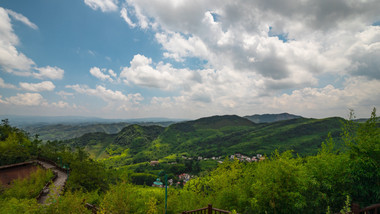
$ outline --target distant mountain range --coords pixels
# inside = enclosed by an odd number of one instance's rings
[[[20,116],[0,116],[1,119],[8,118],[11,125],[16,126],[28,132],[31,136],[38,135],[41,140],[66,140],[80,137],[85,135],[85,139],[88,137],[93,138],[92,141],[97,141],[105,137],[99,138],[99,136],[104,134],[108,140],[106,142],[113,142],[120,146],[122,141],[114,139],[109,140],[106,135],[116,135],[125,132],[126,127],[136,127],[130,124],[136,124],[140,127],[146,127],[159,126],[163,128],[155,128],[162,131],[159,139],[163,139],[166,141],[188,141],[189,139],[183,139],[182,132],[186,135],[202,136],[191,140],[207,141],[207,139],[213,141],[219,139],[224,143],[230,141],[231,138],[225,139],[225,129],[232,133],[236,142],[241,141],[252,141],[253,137],[251,139],[244,134],[246,130],[256,129],[261,126],[260,130],[269,129],[269,127],[275,127],[281,124],[294,123],[310,123],[313,121],[320,121],[315,119],[307,119],[300,116],[284,113],[279,114],[258,114],[242,117],[234,115],[213,116],[199,119],[186,121],[179,119],[157,118],[131,119],[126,120],[112,119],[106,119],[91,117],[54,117]],[[220,129],[222,130],[216,139],[212,139],[216,136],[203,134],[209,132],[213,132]],[[85,141],[82,137],[80,145],[86,145]],[[95,136],[91,137],[91,133],[102,133]],[[328,130],[323,130],[323,135],[327,134]],[[178,136],[176,139],[169,136]],[[200,146],[191,149],[203,148]],[[146,130],[146,128],[141,128],[138,130]],[[279,130],[273,130],[276,134]],[[151,137],[148,137],[149,141],[152,141]],[[233,148],[239,147],[234,144]],[[181,150],[182,146],[176,150]],[[264,139],[259,138],[261,142]],[[316,141],[320,142],[321,138]],[[117,138],[122,140],[122,137]]]
[[[241,117],[234,115],[225,115],[223,116],[215,116],[203,118],[197,120],[175,123],[167,127],[155,126],[128,125],[119,132],[114,134],[96,133],[89,133],[77,138],[67,140],[63,143],[74,147],[79,146],[85,147],[94,158],[110,158],[109,160],[122,165],[160,159],[175,155],[200,156],[204,157],[223,156],[238,153],[249,155],[254,155],[258,153],[270,155],[276,148],[281,151],[292,150],[302,155],[311,154],[315,154],[323,141],[327,138],[328,132],[339,143],[341,132],[341,127],[345,120],[337,117],[321,119],[310,119],[301,117],[287,120],[280,120],[281,117],[274,117],[281,121],[262,123],[254,123],[245,117]]]
[[[279,114],[256,114],[251,116],[247,116],[243,117],[246,118],[250,120],[255,123],[268,123],[280,121],[284,120],[288,120],[292,119],[303,118],[300,116],[286,113],[283,113]]]
[[[170,122],[174,122],[185,121],[185,119],[156,118],[146,118],[124,119],[109,119],[94,117],[70,116],[30,116],[8,115],[1,115],[0,118],[1,120],[8,119],[10,124],[21,128],[22,127],[39,124],[37,125],[60,124],[81,124],[104,123],[151,123],[151,122],[155,123],[164,122],[162,123]]]
[[[31,116],[9,115],[0,115],[0,120],[8,119],[10,124],[21,128],[33,125],[69,124],[92,124],[96,123],[100,124],[113,123],[127,123],[131,124],[148,123],[173,123],[185,121],[189,119],[168,118],[161,117],[149,118],[122,119],[108,119],[96,117],[70,116]],[[286,113],[282,113],[280,114],[256,114],[251,116],[247,116],[243,117],[250,120],[255,123],[267,123],[298,118],[301,118],[301,116],[294,115]]]

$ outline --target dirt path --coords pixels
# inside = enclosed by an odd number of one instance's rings
[[[46,162],[38,160],[37,162],[42,165],[45,169],[50,169],[57,174],[57,177],[52,184],[45,188],[44,188],[42,196],[38,199],[38,202],[42,204],[47,204],[53,201],[57,200],[57,199],[63,190],[63,189],[68,177],[66,173],[56,168],[56,166]]]

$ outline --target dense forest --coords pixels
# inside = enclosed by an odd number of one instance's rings
[[[3,120],[0,129],[0,165],[16,163],[41,157],[54,161],[61,160],[70,167],[71,171],[63,196],[47,205],[37,204],[35,190],[41,189],[44,182],[52,176],[48,172],[38,171],[25,180],[15,180],[10,187],[0,186],[0,213],[92,213],[83,206],[86,201],[99,207],[99,213],[164,213],[164,188],[151,187],[152,182],[158,177],[164,180],[162,169],[174,180],[179,173],[187,172],[196,175],[185,184],[169,186],[168,195],[168,213],[179,213],[183,211],[195,209],[211,204],[215,207],[240,213],[333,213],[350,210],[349,205],[353,202],[366,206],[380,202],[380,133],[379,120],[374,109],[369,120],[363,123],[340,119],[310,120],[301,118],[260,125],[233,116],[225,117],[215,117],[171,125],[167,128],[159,127],[128,126],[117,134],[108,135],[103,133],[89,134],[70,141],[41,141],[37,136],[31,137],[20,129],[10,126],[8,120]],[[266,159],[258,162],[247,162],[226,158],[219,165],[205,166],[209,163],[179,158],[185,152],[188,156],[205,155],[228,155],[226,151],[239,152],[252,146],[251,139],[255,139],[258,145],[249,151],[261,152],[267,154]],[[90,155],[88,141],[98,148],[98,152],[106,153],[107,158],[94,160]],[[152,157],[163,163],[157,166],[148,164]],[[342,125],[339,132],[331,125],[339,121]],[[326,137],[317,130],[332,129]],[[319,146],[315,146],[315,140],[319,140]],[[175,160],[176,164],[168,164]]]

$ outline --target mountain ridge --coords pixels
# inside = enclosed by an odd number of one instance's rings
[[[111,135],[106,139],[97,139],[90,134],[86,135],[90,144],[82,143],[93,156],[106,158],[124,154],[121,158],[125,161],[117,160],[121,164],[128,164],[160,159],[174,155],[185,154],[188,156],[201,156],[205,157],[218,156],[223,156],[238,153],[253,155],[259,153],[268,155],[278,148],[280,151],[291,150],[302,155],[311,154],[316,154],[322,143],[330,132],[332,137],[338,139],[341,135],[341,125],[345,120],[338,117],[320,119],[302,118],[298,118],[268,123],[262,123],[256,124],[245,118],[234,115],[226,115],[222,116],[213,116],[191,121],[176,123],[166,127],[152,126],[130,125],[124,128],[120,132],[115,135]],[[72,139],[64,142],[74,145],[81,139]]]
[[[244,116],[244,118],[246,118],[253,122],[258,123],[268,123],[280,121],[285,120],[287,120],[299,118],[303,118],[302,116],[290,114],[288,113],[280,113],[278,114],[256,114],[249,116]]]

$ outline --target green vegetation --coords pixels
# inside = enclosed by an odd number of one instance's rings
[[[65,195],[49,205],[38,205],[35,200],[29,197],[21,198],[17,196],[19,190],[0,197],[0,213],[68,213],[72,212],[91,213],[84,208],[84,201],[97,205],[100,213],[162,213],[164,208],[164,188],[150,187],[150,182],[164,170],[173,180],[178,173],[191,171],[198,175],[181,187],[170,186],[168,194],[168,213],[178,213],[207,206],[210,202],[215,207],[240,213],[334,213],[348,210],[351,202],[366,206],[380,201],[380,133],[379,120],[374,109],[370,120],[364,123],[356,123],[351,120],[345,121],[338,118],[331,118],[320,120],[303,118],[266,124],[255,124],[234,116],[230,118],[220,117],[212,117],[212,126],[203,120],[189,122],[173,125],[163,130],[150,130],[135,126],[127,128],[113,139],[120,137],[118,143],[112,141],[108,146],[110,158],[102,161],[93,161],[85,149],[68,147],[60,142],[41,143],[38,139],[30,140],[19,130],[11,127],[4,121],[0,128],[2,137],[0,143],[2,151],[15,149],[19,145],[26,149],[25,155],[15,153],[6,153],[0,160],[9,163],[40,156],[56,161],[58,156],[72,168]],[[226,159],[213,170],[203,171],[212,162],[181,159],[181,155],[200,154],[201,150],[194,147],[196,143],[210,154],[219,146],[221,153],[227,151],[225,147],[232,149],[255,147],[254,151],[261,147],[263,151],[281,145],[279,149],[274,148],[264,161],[250,163]],[[316,148],[317,152],[306,148],[315,144],[310,143],[320,139],[325,135],[320,133],[326,129],[332,130]],[[160,165],[151,165],[147,162],[136,162],[150,156],[143,155],[151,155],[158,158]],[[249,138],[264,142],[272,142],[267,144],[251,145]],[[295,155],[291,148],[298,148],[303,151],[302,155]],[[213,143],[218,136],[226,140],[220,143]],[[343,131],[337,131],[336,124],[343,124]],[[114,160],[116,165],[104,165],[112,163],[105,160]],[[232,144],[239,139],[243,144]],[[134,145],[136,138],[141,144]],[[183,150],[179,149],[181,145],[187,147]],[[296,142],[301,139],[308,143]],[[122,165],[123,160],[130,165]],[[178,148],[175,154],[170,153]]]
[[[78,138],[67,140],[62,142],[63,145],[69,145],[74,148],[77,147],[84,147],[89,152],[91,157],[101,161],[108,167],[119,167],[127,165],[136,164],[153,160],[160,160],[160,162],[167,162],[170,157],[176,156],[184,154],[189,157],[223,157],[237,153],[241,153],[250,156],[256,155],[257,153],[266,154],[270,154],[277,148],[280,152],[291,150],[303,156],[316,154],[320,146],[320,142],[327,138],[329,132],[339,147],[343,143],[340,139],[341,131],[341,127],[344,122],[342,118],[310,119],[302,118],[280,121],[272,123],[266,123],[256,124],[245,118],[232,115],[230,116],[217,116],[191,121],[174,124],[168,127],[131,125],[126,127],[117,134],[93,133],[86,134]]]
[[[303,118],[300,116],[294,115],[286,113],[282,113],[280,114],[270,114],[256,115],[247,116],[243,117],[246,118],[256,123],[270,123],[279,121],[295,119],[299,118]]]
[[[53,141],[54,140],[64,140],[82,136],[83,135],[89,133],[100,132],[109,134],[113,134],[117,133],[123,129],[124,127],[129,125],[128,123],[120,122],[121,123],[101,124],[65,124],[43,125],[30,125],[22,128],[26,131],[32,135],[38,134],[40,139]]]
[[[51,180],[53,176],[53,173],[49,170],[44,170],[40,168],[39,168],[34,172],[32,172],[30,176],[27,178],[21,179],[17,179],[11,182],[10,188],[1,187],[1,182],[0,185],[0,190],[1,194],[0,198],[15,197],[13,198],[22,199],[35,198],[37,197],[39,193],[45,185],[45,184]]]

